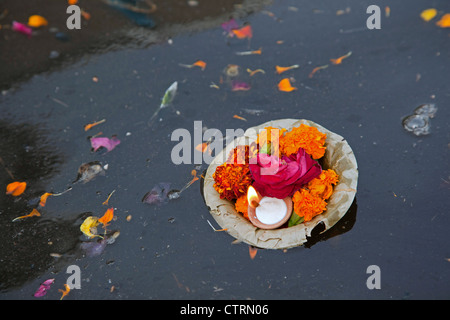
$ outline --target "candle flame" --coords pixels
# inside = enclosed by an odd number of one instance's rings
[[[247,198],[249,205],[253,208],[255,208],[259,206],[260,197],[254,187],[250,186],[248,189],[247,194]]]

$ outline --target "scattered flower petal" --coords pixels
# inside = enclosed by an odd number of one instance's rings
[[[239,26],[237,22],[233,19],[230,20],[221,24],[222,29],[228,33],[226,34],[232,33],[230,32],[234,29],[237,29]]]
[[[90,216],[86,218],[80,227],[80,230],[89,238],[99,237],[104,238],[96,233],[96,228],[99,223],[98,220],[98,218],[94,216]]]
[[[258,250],[257,249],[256,247],[250,246],[249,247],[249,255],[252,260],[254,259],[256,255]]]
[[[239,29],[232,29],[232,34],[233,34],[239,39],[244,39],[246,38],[251,39],[253,34],[252,33],[252,26],[251,28],[250,24]]]
[[[247,83],[242,81],[234,80],[232,82],[232,91],[246,91],[250,90],[251,86]]]
[[[261,55],[262,51],[262,48],[257,49],[259,50],[246,51],[240,52],[236,52],[236,55],[242,55],[240,56],[246,55],[250,55],[257,54]]]
[[[113,219],[114,215],[114,208],[109,208],[102,217],[97,220],[98,222],[102,223],[104,228],[106,228],[106,227],[111,220]]]
[[[68,295],[70,291],[70,287],[66,284],[64,284],[65,290],[60,289],[57,291],[62,292],[62,295],[60,299],[61,300],[67,295]]]
[[[262,69],[257,69],[252,71],[251,69],[247,68],[247,72],[248,72],[250,76],[256,75],[255,74],[260,72],[261,73],[265,74],[265,71]]]
[[[288,67],[281,67],[277,65],[275,68],[276,68],[276,72],[279,74],[280,74],[284,72],[295,68],[299,68],[299,65],[295,64],[297,65],[293,65]]]
[[[297,88],[292,86],[289,79],[287,78],[285,78],[281,80],[278,85],[278,88],[280,91],[289,92],[296,90],[297,90]]]
[[[446,13],[446,15],[445,13],[437,23],[436,21],[436,25],[442,28],[449,28],[450,26],[450,13]]]
[[[120,140],[113,136],[110,140],[110,138],[102,137],[95,137],[90,139],[92,148],[94,152],[101,148],[106,148],[108,152],[112,151],[116,146],[120,144]]]
[[[28,26],[36,28],[43,26],[47,26],[48,25],[48,21],[43,17],[39,15],[33,15],[29,17],[28,22]]]
[[[311,73],[310,73],[308,77],[311,78],[313,77],[316,72],[320,70],[325,69],[329,66],[327,65],[322,65],[324,66],[320,66],[313,69]]]
[[[199,60],[194,63],[189,65],[187,64],[180,64],[180,66],[187,68],[192,68],[196,66],[201,68],[202,70],[203,71],[206,67],[206,62],[202,61],[203,60]]]
[[[85,251],[88,257],[92,257],[100,255],[104,250],[107,244],[107,240],[105,239],[101,239],[97,241],[83,242],[81,245],[81,249]]]
[[[100,124],[105,122],[106,120],[107,119],[102,119],[102,120],[92,123],[88,124],[84,126],[84,130],[87,131],[91,129],[93,127]]]
[[[15,181],[17,182],[13,182],[7,185],[6,192],[7,195],[18,196],[22,194],[25,190],[27,185],[26,182],[19,182]]]
[[[13,21],[12,24],[12,30],[25,35],[29,37],[30,38],[32,33],[32,29],[24,24],[20,23],[16,21]]]
[[[245,121],[248,121],[246,119],[240,116],[236,115],[234,115],[233,118]]]
[[[437,10],[433,8],[431,8],[429,9],[423,10],[420,15],[420,16],[423,20],[427,22],[433,19],[436,15],[437,14]]]
[[[34,294],[33,296],[36,297],[41,297],[45,296],[47,292],[50,288],[51,284],[53,284],[55,279],[49,279],[45,281],[44,281],[37,290]]]
[[[41,214],[35,209],[33,209],[32,212],[27,215],[21,216],[16,218],[12,220],[13,222],[18,220],[27,218],[35,216],[41,216]]]
[[[347,53],[347,54],[336,59],[330,59],[331,62],[336,65],[339,64],[341,64],[343,59],[347,58],[348,57],[353,53],[351,51]]]

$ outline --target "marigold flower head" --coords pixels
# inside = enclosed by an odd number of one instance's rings
[[[312,218],[320,214],[326,210],[326,205],[327,205],[326,201],[321,198],[317,196],[314,196],[307,190],[303,188],[294,193],[292,198],[294,206],[294,210],[297,215],[304,218],[305,222],[312,220]]]
[[[213,186],[219,194],[221,199],[234,200],[245,194],[248,188],[251,184],[253,180],[251,174],[248,164],[232,164],[226,163],[217,167],[215,173],[213,174],[213,178],[215,182]]]
[[[236,210],[236,211],[242,213],[244,217],[244,218],[249,219],[248,216],[248,205],[249,205],[247,196],[246,194],[241,196],[236,200],[235,206]]]
[[[326,134],[322,133],[315,127],[310,126],[302,124],[298,127],[294,128],[290,131],[285,134],[280,140],[280,149],[282,153],[288,156],[292,154],[297,152],[299,147],[303,148],[313,159],[317,159],[322,158],[325,152],[326,148],[324,145],[326,138]]]
[[[316,178],[315,178],[308,183],[306,187],[310,191],[311,195],[317,196],[322,198],[322,199],[326,200],[332,195],[333,189],[332,185],[336,185],[338,182],[338,176],[336,172],[331,169],[323,170],[321,174]]]
[[[256,142],[258,145],[260,149],[265,146],[268,146],[270,143],[271,154],[275,155],[276,156],[280,156],[279,151],[280,140],[283,135],[287,130],[284,128],[281,129],[269,126],[270,127],[266,127],[257,135],[257,139]]]

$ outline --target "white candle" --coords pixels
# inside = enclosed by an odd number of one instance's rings
[[[270,225],[274,224],[280,221],[286,216],[287,206],[284,200],[276,198],[270,197],[263,197],[259,203],[259,206],[255,210],[256,215],[259,221],[265,224]]]

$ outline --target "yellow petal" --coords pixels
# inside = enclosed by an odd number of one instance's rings
[[[94,216],[91,216],[86,218],[80,227],[80,229],[87,237],[92,238],[96,236],[102,237],[91,232],[91,228],[94,228],[99,224],[98,219],[98,218]]]
[[[428,9],[424,10],[423,10],[420,15],[421,18],[425,21],[429,21],[435,17],[437,13],[437,10],[433,8]]]
[[[48,25],[48,21],[43,17],[38,15],[31,15],[28,20],[28,24],[29,26],[37,28],[42,26],[46,26]]]

